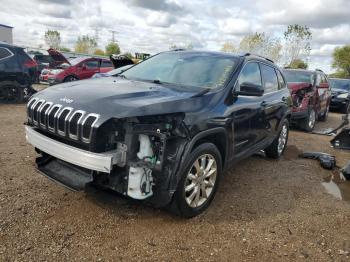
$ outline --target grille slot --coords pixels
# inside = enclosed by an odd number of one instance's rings
[[[99,115],[95,114],[88,114],[82,123],[82,130],[81,137],[83,142],[88,143],[91,141],[92,131],[93,128],[97,121],[99,117]]]
[[[28,102],[27,107],[27,113],[28,119],[31,123],[32,119],[32,107],[38,100],[38,98],[33,98]]]
[[[39,112],[38,114],[39,109],[41,106],[45,101],[44,100],[40,100],[38,101],[33,105],[32,116],[32,120],[34,125],[38,125],[38,116]]]
[[[46,129],[47,123],[47,113],[52,104],[53,103],[47,102],[43,104],[39,110],[38,114],[39,114],[38,121],[39,119],[39,123],[41,127]]]
[[[57,131],[60,135],[65,136],[66,134],[66,128],[67,122],[69,115],[73,109],[74,108],[65,107],[67,108],[63,108],[58,115],[57,120]]]
[[[81,122],[86,112],[79,110],[72,114],[69,120],[69,124],[68,129],[69,137],[75,140],[77,140],[79,136],[79,131]]]
[[[52,106],[48,114],[48,119],[47,124],[49,131],[54,132],[55,132],[55,120],[59,110],[62,106],[57,104],[53,106]]]

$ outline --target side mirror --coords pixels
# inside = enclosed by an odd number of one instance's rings
[[[264,92],[264,91],[261,85],[257,85],[249,82],[243,82],[240,86],[240,90],[238,91],[234,91],[235,96],[236,95],[253,96],[262,96]]]

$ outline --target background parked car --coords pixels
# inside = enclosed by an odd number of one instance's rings
[[[37,76],[37,64],[31,57],[27,55],[23,48],[7,44],[7,43],[0,42],[0,101],[3,102],[13,102],[11,103],[21,102],[36,91],[30,87],[35,80]]]
[[[47,54],[43,54],[42,52],[35,51],[37,52],[28,52],[28,53],[34,61],[35,60],[38,65],[38,77],[37,82],[42,81],[43,81],[43,78],[39,76],[41,76],[44,69],[52,69],[56,68],[64,63],[69,64],[69,61],[58,51],[54,49],[51,48],[47,50]],[[47,71],[44,72],[47,73]]]
[[[333,110],[340,110],[344,113],[346,113],[350,111],[350,79],[346,79],[330,78],[329,81],[331,88],[331,92],[332,96],[331,100],[330,107]]]
[[[116,69],[114,69],[106,73],[97,73],[91,78],[98,78],[102,77],[115,76],[125,71],[134,65],[132,64],[133,65],[128,65],[120,67]]]
[[[107,59],[79,57],[74,59],[70,60],[70,66],[65,69],[56,69],[56,74],[52,75],[53,76],[48,76],[48,81],[50,85],[58,84],[59,83],[80,80],[90,78],[97,73],[105,73],[111,71],[114,67],[111,61]]]
[[[329,83],[325,74],[321,70],[309,71],[311,70],[291,69],[285,69],[284,74],[287,80],[289,88],[291,92],[293,101],[292,122],[306,131],[311,132],[314,128],[316,120],[324,121],[327,119],[329,110],[331,95]]]

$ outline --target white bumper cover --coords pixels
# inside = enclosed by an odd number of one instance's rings
[[[44,152],[52,156],[72,164],[89,169],[97,171],[110,173],[114,164],[118,162],[117,158],[118,152],[114,151],[103,153],[95,153],[91,152],[67,145],[52,139],[41,134],[29,126],[25,126],[26,138],[27,142],[31,144],[35,147]]]

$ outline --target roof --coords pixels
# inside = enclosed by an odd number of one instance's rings
[[[6,25],[2,24],[0,24],[0,27],[11,28],[12,29],[14,27]]]

